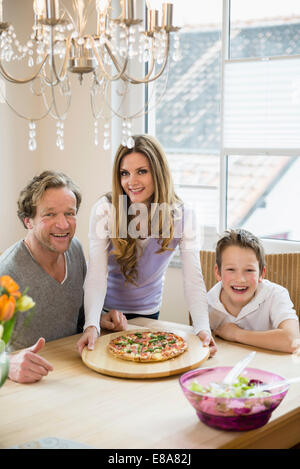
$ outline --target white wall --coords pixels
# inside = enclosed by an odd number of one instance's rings
[[[1,221],[0,242],[0,252],[21,236],[24,232],[21,223],[17,220],[16,211],[16,202],[18,193],[24,184],[35,172],[37,164],[37,155],[29,153],[27,145],[28,138],[27,123],[21,119],[17,118],[7,107],[6,104],[0,104],[0,217]],[[17,6],[22,7],[19,14],[16,18],[16,30],[20,31],[22,21],[25,25],[30,19],[28,13],[21,2],[17,2]],[[4,20],[10,22],[11,14],[13,10],[13,1],[8,2],[3,2],[4,12]],[[22,99],[19,88],[15,94],[16,101],[21,101]],[[7,92],[9,96],[9,88]]]
[[[184,297],[183,282],[182,272],[181,268],[173,267],[169,267],[166,273],[163,298],[162,305],[160,311],[160,320],[172,321],[187,324],[189,324],[189,315],[187,305]]]

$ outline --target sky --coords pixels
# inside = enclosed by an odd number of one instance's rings
[[[285,16],[300,15],[300,0],[232,0],[231,15],[232,20],[236,19],[243,20],[266,18],[273,18],[277,16]],[[195,23],[201,24],[210,23],[220,23],[222,16],[222,0],[170,0],[174,6],[174,24],[181,26],[184,24]]]

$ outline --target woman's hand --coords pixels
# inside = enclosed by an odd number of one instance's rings
[[[198,332],[197,336],[202,340],[203,346],[208,346],[210,351],[210,357],[214,356],[217,351],[217,347],[211,335],[205,330]]]
[[[98,332],[95,326],[89,326],[84,332],[81,337],[77,343],[77,349],[80,355],[81,355],[84,348],[86,346],[87,346],[89,351],[94,349],[95,342],[98,336]]]

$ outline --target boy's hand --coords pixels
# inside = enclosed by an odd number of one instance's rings
[[[238,334],[241,330],[242,329],[238,326],[232,323],[228,322],[226,322],[215,331],[215,334],[223,339],[234,342],[238,342]]]
[[[217,347],[211,335],[206,331],[201,331],[196,335],[202,340],[203,346],[209,347],[210,354],[210,358],[214,356],[217,351]]]

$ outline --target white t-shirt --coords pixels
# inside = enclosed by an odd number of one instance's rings
[[[287,289],[277,284],[264,279],[258,286],[255,295],[248,304],[244,306],[236,317],[227,312],[220,300],[220,295],[222,287],[222,282],[218,282],[208,293],[209,315],[211,329],[215,330],[225,323],[229,322],[233,323],[242,328],[248,330],[258,330],[262,331],[266,330],[277,329],[280,323],[287,319],[298,319],[297,315]]]

